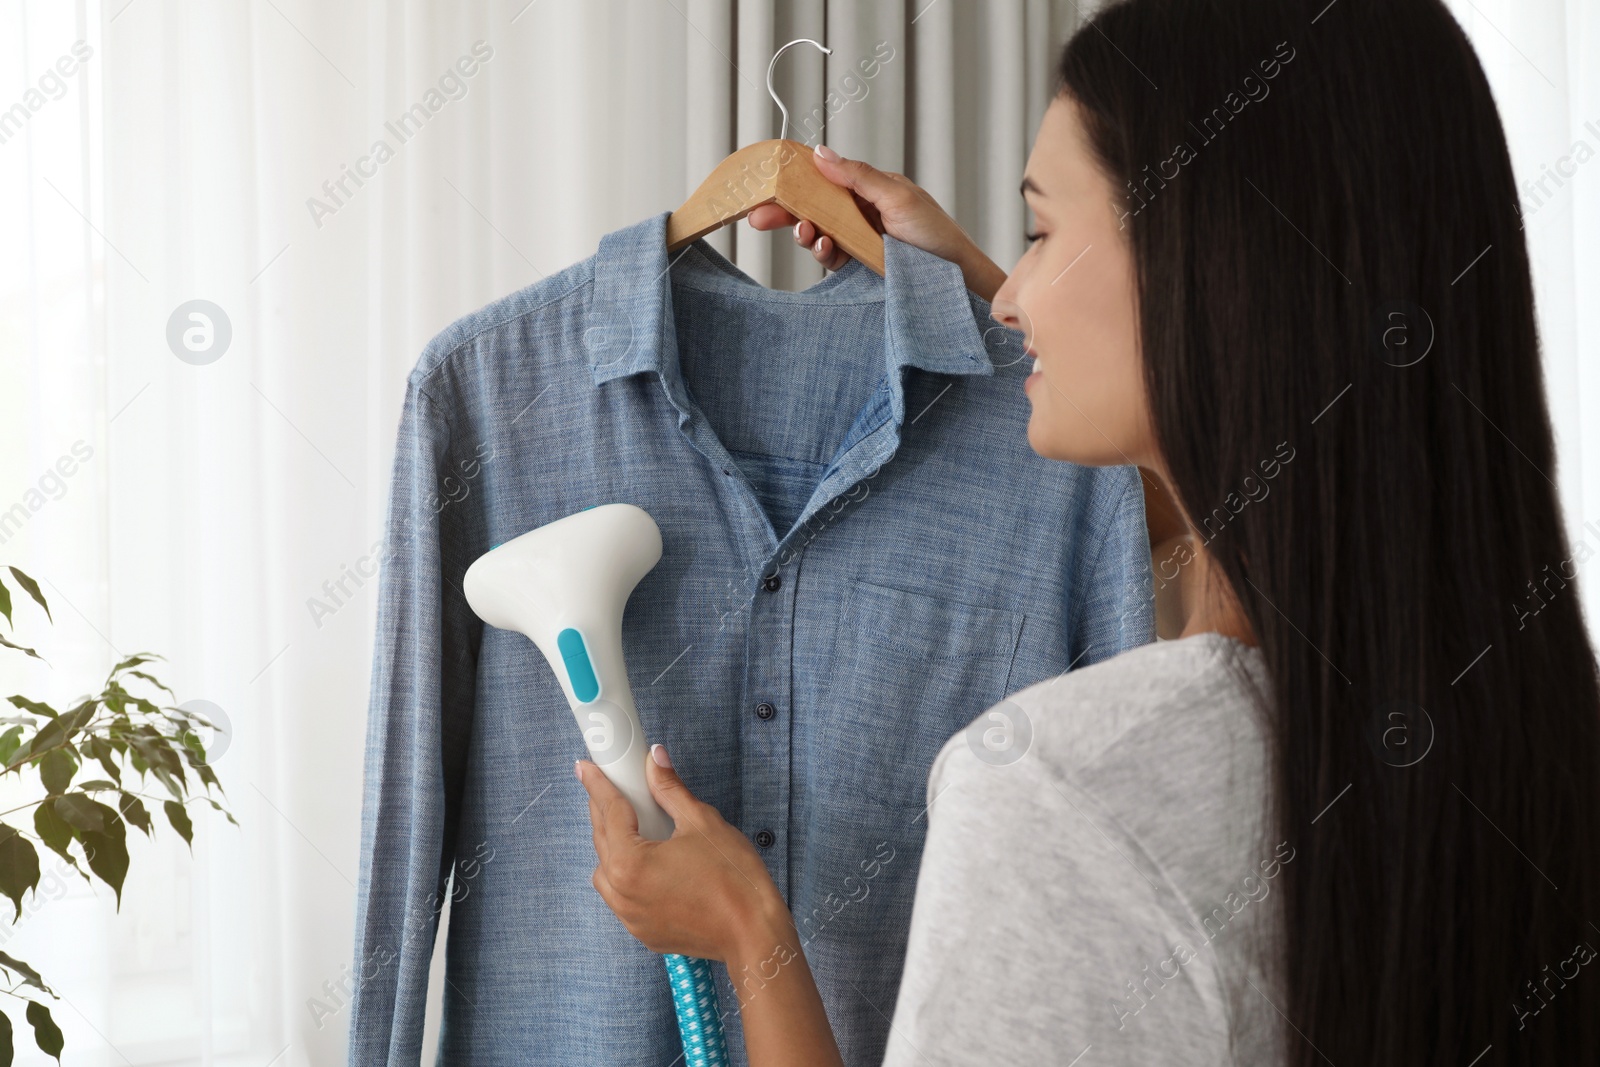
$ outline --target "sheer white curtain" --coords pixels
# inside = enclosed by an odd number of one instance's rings
[[[676,205],[727,152],[779,130],[764,78],[774,48],[802,36],[830,46],[786,51],[775,79],[791,111],[790,136],[844,151],[920,177],[1002,263],[1016,256],[1025,219],[1014,190],[1046,95],[1051,48],[1076,22],[1071,0],[986,5],[954,0],[877,5],[759,0],[530,0],[315,3],[310,0],[10,0],[1,10],[0,219],[1,511],[22,504],[0,557],[44,578],[56,624],[16,613],[50,666],[0,659],[4,690],[59,701],[91,689],[121,653],[159,650],[180,698],[212,701],[230,729],[216,767],[241,828],[197,810],[193,858],[170,830],[137,841],[119,915],[107,889],[67,879],[48,859],[39,897],[3,947],[47,972],[72,1063],[338,1064],[343,1062],[372,610],[371,555],[380,536],[402,381],[427,340],[459,315],[592,253],[601,234]],[[740,224],[714,240],[763,282],[799,289],[821,274],[784,236],[759,235]],[[24,1032],[18,1062],[44,1063]]]
[[[827,143],[924,183],[1002,265],[1015,260],[1025,220],[1015,190],[1045,99],[1054,49],[1077,20],[1073,0],[925,0],[868,6],[816,0],[503,0],[316,3],[311,0],[13,0],[0,7],[0,427],[0,558],[45,578],[54,627],[19,607],[17,619],[50,666],[0,658],[0,691],[64,700],[92,688],[119,654],[147,648],[165,653],[179,698],[211,700],[230,727],[217,768],[242,828],[197,812],[193,858],[170,831],[136,844],[121,907],[46,863],[40,893],[2,947],[47,971],[73,1063],[341,1064],[343,1058],[372,608],[371,555],[379,538],[402,381],[426,340],[460,314],[592,253],[601,234],[676,204],[730,150],[779,131],[763,82],[775,46],[801,36],[823,41],[831,57],[803,45],[784,54],[777,77],[796,138]],[[1600,547],[1600,433],[1583,425],[1600,410],[1600,314],[1592,300],[1600,275],[1600,29],[1589,0],[1452,0],[1488,65],[1513,143],[1535,259],[1550,393],[1563,455],[1558,475],[1574,540]],[[713,240],[768,285],[799,289],[820,275],[789,243],[738,225]],[[19,1063],[46,1063],[21,1035]]]

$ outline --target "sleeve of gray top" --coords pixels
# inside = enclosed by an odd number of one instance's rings
[[[916,890],[902,978],[883,1067],[1046,1063],[1092,1067],[1178,1063],[1196,1065],[1229,1063],[1227,1018],[1211,949],[1196,946],[1192,921],[1175,890],[1129,835],[1081,789],[1027,759],[1006,767],[980,763],[963,744],[947,744],[930,771],[929,794],[935,797]]]

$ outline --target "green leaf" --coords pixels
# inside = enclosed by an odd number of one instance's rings
[[[0,1012],[0,1067],[11,1067],[14,1059],[14,1050],[12,1025],[8,1017]]]
[[[215,730],[217,725],[202,713],[196,710],[178,707],[171,709],[177,712],[190,722],[196,722],[208,728]]]
[[[93,715],[94,704],[85,704],[45,723],[32,738],[18,749],[4,769],[11,770],[50,749],[70,740]]]
[[[18,960],[3,952],[0,952],[0,963],[22,977],[25,982],[52,996],[56,995],[42,981],[42,977],[31,967],[22,961]]]
[[[153,836],[153,826],[149,815],[139,798],[124,792],[120,794],[119,807],[125,820],[146,833],[147,837]]]
[[[47,1007],[38,1001],[30,1001],[26,1010],[27,1019],[34,1029],[36,1043],[40,1049],[60,1061],[60,1054],[64,1046],[64,1039],[61,1031],[54,1022]]]
[[[42,758],[39,767],[40,776],[49,795],[58,795],[64,793],[70,787],[71,781],[77,770],[77,762],[67,747],[60,747],[49,750]]]
[[[151,773],[164,784],[173,797],[180,801],[185,800],[185,791],[163,767],[151,767]]]
[[[182,763],[173,749],[169,738],[154,731],[141,726],[129,740],[148,765],[151,773],[165,785],[175,799],[184,800],[188,781]]]
[[[100,762],[112,779],[120,785],[121,781],[119,768],[112,758],[115,751],[111,743],[98,736],[91,735],[85,739],[83,746],[90,756]]]
[[[141,652],[132,655],[119,662],[112,670],[112,676],[128,669],[145,663],[165,659],[156,653]]]
[[[183,805],[175,801],[166,801],[163,806],[169,822],[172,826],[185,840],[189,844],[192,853],[192,823]]]
[[[32,843],[13,827],[0,823],[0,892],[12,900],[16,908],[15,919],[21,920],[21,902],[25,891],[31,888],[36,889],[40,873],[37,853]]]
[[[63,723],[69,736],[84,727],[93,719],[97,705],[97,701],[89,700],[81,703],[59,717],[59,721]]]
[[[38,584],[30,577],[16,567],[12,566],[8,568],[20,586],[46,611],[47,617],[53,622],[49,607],[39,588]]]
[[[59,715],[50,705],[19,695],[14,695],[8,698],[9,702],[15,706],[42,716],[53,719]]]
[[[163,690],[175,698],[175,694],[173,690],[157,679],[149,674],[141,671],[134,670],[129,672],[131,676],[140,678],[154,686]]]
[[[23,652],[28,655],[36,659],[44,660],[34,649],[19,645],[3,637],[0,637],[0,647],[6,647]]]
[[[37,754],[64,740],[64,734],[59,725],[60,720],[54,719],[47,722],[31,737],[22,742],[5,768],[9,772],[36,758]]]
[[[80,836],[91,870],[116,891],[118,911],[120,909],[120,893],[129,864],[125,841],[126,825],[120,818],[108,822],[106,832],[82,831]]]
[[[4,614],[8,625],[14,628],[14,624],[11,613],[11,599],[9,590],[0,581],[0,613]]]
[[[109,809],[81,793],[71,793],[52,799],[55,809],[67,823],[80,831],[91,831],[100,832],[105,830],[105,814]]]
[[[101,779],[93,779],[78,783],[78,789],[85,792],[114,790],[118,789],[117,783]]]
[[[229,822],[237,827],[239,824],[232,814],[225,809],[214,799],[208,797],[204,798],[210,803],[213,808],[226,816]]]
[[[183,780],[182,763],[173,748],[170,739],[152,730],[148,734],[142,731],[130,738],[130,742],[152,768],[161,768]]]
[[[0,736],[0,766],[8,763],[19,747],[23,726],[17,725],[9,728]]]
[[[205,748],[198,734],[193,729],[184,729],[178,736],[187,757],[192,765],[199,766],[205,762]]]
[[[76,867],[76,862],[67,849],[73,838],[73,828],[56,809],[55,804],[56,798],[50,798],[40,803],[35,810],[34,823],[36,831],[47,846]]]

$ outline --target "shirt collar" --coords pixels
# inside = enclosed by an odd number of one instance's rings
[[[885,235],[885,275],[881,280],[864,265],[852,259],[842,270],[870,276],[861,280],[881,286],[885,302],[885,360],[898,422],[903,416],[902,378],[897,368],[909,365],[936,373],[992,375],[996,372],[984,342],[992,331],[980,332],[970,301],[982,299],[969,294],[959,266],[889,235]],[[647,371],[662,373],[665,347],[670,344],[675,363],[677,335],[670,322],[671,278],[668,269],[687,249],[667,255],[666,226],[671,211],[664,211],[602,236],[594,263],[594,293],[586,351],[596,386],[620,377]],[[700,238],[694,243],[708,258],[739,270]]]

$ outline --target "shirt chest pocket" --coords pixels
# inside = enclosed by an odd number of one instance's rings
[[[828,776],[838,798],[865,796],[877,804],[905,810],[909,820],[923,809],[928,770],[946,740],[1005,697],[1025,614],[1002,609],[961,603],[922,593],[859,581],[850,584],[838,612],[821,703],[837,757]]]

